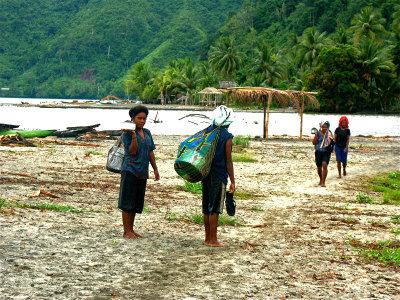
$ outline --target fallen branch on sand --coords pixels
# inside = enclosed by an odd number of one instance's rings
[[[35,145],[31,142],[26,140],[20,133],[16,133],[16,134],[1,136],[0,137],[0,145],[21,145],[31,147],[35,147]]]
[[[60,197],[56,195],[41,189],[31,194],[27,195],[29,197],[35,197],[44,196],[48,196],[52,198],[60,198]]]
[[[0,174],[6,174],[20,176],[34,178],[33,176],[25,173],[19,173],[11,172],[4,170],[0,170]]]

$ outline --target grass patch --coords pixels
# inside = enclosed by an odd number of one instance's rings
[[[183,215],[176,213],[171,213],[167,218],[168,221],[180,221],[190,223],[200,224],[204,224],[203,215],[204,214],[199,213],[183,214]],[[240,223],[239,223],[237,219],[235,218],[230,217],[224,214],[219,214],[218,226],[244,226]]]
[[[244,148],[248,148],[250,144],[250,136],[241,136],[239,135],[234,137],[232,143],[233,146],[240,146]]]
[[[251,210],[256,211],[260,211],[260,212],[265,210],[257,207],[251,207]]]
[[[88,156],[89,155],[103,155],[103,153],[92,150],[91,151],[87,151],[85,154]]]
[[[400,205],[400,171],[380,175],[373,178],[368,186],[371,190],[375,192],[382,193],[382,198],[383,204],[387,204]]]
[[[1,212],[3,205],[4,207],[5,201],[5,200],[0,198],[0,210]]]
[[[367,261],[377,261],[387,265],[400,266],[400,241],[395,240],[391,241],[387,241],[374,243],[363,243],[357,240],[353,240],[348,243],[353,247],[354,247],[360,256]]]
[[[395,224],[400,224],[400,215],[393,215],[391,219],[391,222]]]
[[[232,158],[233,162],[257,162],[257,158],[256,160],[253,155],[246,153],[232,153]]]
[[[11,207],[28,208],[32,209],[49,210],[64,212],[68,212],[81,213],[85,212],[82,210],[76,209],[69,205],[65,206],[57,204],[52,204],[44,202],[42,203],[37,203],[33,204],[27,203],[23,203],[15,201],[11,201],[9,202],[4,202],[2,206],[7,207]]]
[[[370,204],[374,203],[374,199],[369,197],[364,193],[359,193],[356,197],[356,202],[361,203],[366,203]]]
[[[201,195],[202,193],[202,186],[201,182],[193,183],[189,182],[185,180],[184,181],[184,185],[180,186],[177,187],[178,190],[182,190],[183,191],[189,192],[196,195]]]

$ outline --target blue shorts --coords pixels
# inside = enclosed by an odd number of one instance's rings
[[[344,149],[347,147],[340,147],[336,145],[335,144],[336,161],[342,162],[343,163],[347,163],[347,159],[348,151],[346,152],[344,152]]]

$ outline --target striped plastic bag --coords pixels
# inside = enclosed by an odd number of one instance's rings
[[[220,132],[220,126],[208,133],[206,133],[207,128],[198,132],[181,143],[179,147],[177,157],[174,164],[174,168],[179,175],[186,180],[193,183],[203,180],[208,174],[210,172],[212,160],[213,160]]]

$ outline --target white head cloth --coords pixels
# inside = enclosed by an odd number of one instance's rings
[[[218,106],[213,112],[213,124],[217,126],[221,125],[222,126],[227,126],[231,124],[234,120],[234,114],[232,109],[225,106],[226,105],[220,105],[222,106]]]

